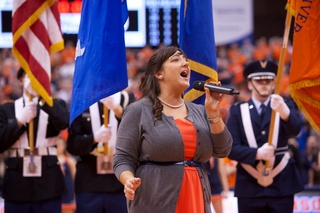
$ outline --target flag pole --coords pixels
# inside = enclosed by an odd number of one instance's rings
[[[35,164],[33,159],[34,149],[34,120],[32,119],[29,123],[29,128],[28,126],[29,134],[29,146],[30,156],[29,171],[32,173],[36,172],[35,171]],[[31,102],[33,98],[31,94],[29,94],[28,97],[29,97],[29,101]]]
[[[104,111],[103,109],[104,115],[104,123],[105,127],[108,127],[109,121],[109,110],[104,104]],[[104,146],[104,154],[108,154],[107,155],[109,154],[109,150],[108,141],[107,141],[103,144]]]
[[[275,94],[280,94],[281,80],[287,50],[289,35],[292,18],[292,14],[290,13],[288,9],[287,10],[287,11],[285,23],[285,27],[283,40],[283,44],[281,49],[278,67],[277,74],[275,89],[274,95]],[[268,140],[268,144],[272,146],[273,130],[274,130],[275,118],[276,113],[273,109],[272,111],[270,125],[269,129]],[[265,174],[268,174],[270,165],[269,161],[266,161],[265,166]]]

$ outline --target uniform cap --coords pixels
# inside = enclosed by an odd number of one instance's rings
[[[253,79],[257,80],[262,79],[274,79],[277,73],[278,65],[275,63],[269,60],[264,60],[266,61],[254,61],[248,64],[244,69],[243,74],[244,78],[249,80]]]

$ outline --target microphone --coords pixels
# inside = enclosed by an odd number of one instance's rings
[[[211,91],[225,94],[232,95],[237,95],[241,93],[238,90],[231,88],[224,87],[208,83],[207,83],[204,81],[195,81],[193,84],[193,88],[200,91],[204,91],[204,87],[208,88]]]

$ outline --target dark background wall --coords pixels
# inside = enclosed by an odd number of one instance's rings
[[[254,28],[253,39],[255,40],[259,38],[264,37],[269,38],[275,36],[283,37],[284,32],[286,12],[285,7],[288,0],[253,0],[253,20]],[[76,35],[64,35],[65,39],[68,40],[70,39],[76,41]],[[290,39],[292,36],[290,32]]]
[[[253,20],[254,28],[253,39],[255,40],[259,38],[264,37],[269,38],[274,36],[278,36],[282,37],[284,32],[284,28],[286,13],[285,7],[288,0],[253,0]],[[65,40],[72,40],[76,44],[77,35],[70,35],[64,34]],[[9,28],[8,31],[11,31],[11,13],[9,13],[8,18],[7,24]],[[290,38],[292,38],[292,27],[290,33]]]
[[[285,22],[286,12],[285,7],[288,0],[253,0],[254,20],[253,18],[254,26],[254,39],[256,39],[264,36],[268,38],[275,36],[283,37],[285,26]],[[292,33],[289,34],[292,35]]]

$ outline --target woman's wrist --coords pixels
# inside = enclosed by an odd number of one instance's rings
[[[208,117],[208,122],[209,120],[210,124],[214,124],[218,123],[221,119],[221,117],[220,113],[218,114],[217,115],[212,117]]]

